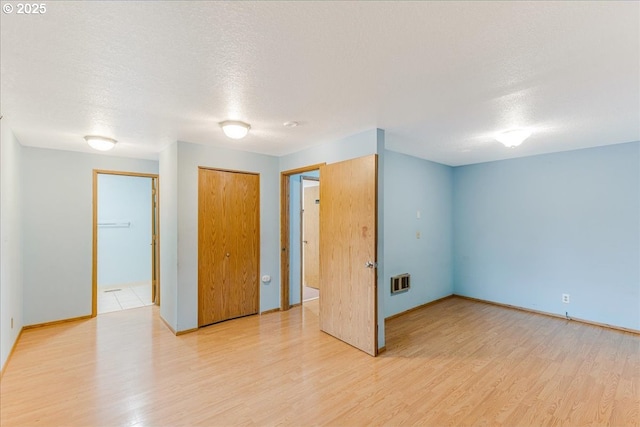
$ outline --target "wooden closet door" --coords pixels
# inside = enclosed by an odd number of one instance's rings
[[[259,212],[259,176],[254,174],[236,173],[229,173],[226,179],[231,180],[228,204],[229,208],[228,247],[229,276],[228,319],[258,313],[259,309]]]
[[[253,174],[215,170],[200,168],[199,172],[198,265],[198,286],[199,294],[198,325],[202,326],[234,318],[258,313],[259,306],[259,175]]]

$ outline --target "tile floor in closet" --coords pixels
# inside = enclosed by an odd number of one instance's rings
[[[102,314],[122,310],[152,305],[151,294],[151,283],[137,283],[135,284],[126,284],[117,286],[101,287],[98,288],[98,314]]]

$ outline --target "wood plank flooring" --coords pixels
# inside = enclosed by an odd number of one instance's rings
[[[316,304],[307,303],[292,310],[232,320],[177,337],[172,335],[159,319],[157,307],[146,307],[102,315],[98,318],[24,331],[0,384],[0,420],[2,426],[54,426],[329,425],[333,426],[386,425],[458,426],[465,425],[524,426],[532,425],[601,426],[636,426],[640,424],[640,336],[456,298],[451,298],[387,322],[387,351],[376,359],[319,331]]]

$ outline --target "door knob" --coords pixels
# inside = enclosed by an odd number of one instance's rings
[[[227,252],[226,255],[226,257],[230,257],[230,253]]]
[[[377,267],[377,263],[376,262],[368,261],[365,263],[365,267],[368,268],[375,268]]]

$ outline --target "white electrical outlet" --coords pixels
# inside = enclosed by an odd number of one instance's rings
[[[569,304],[570,302],[570,295],[568,294],[562,294],[562,302],[566,304]]]

